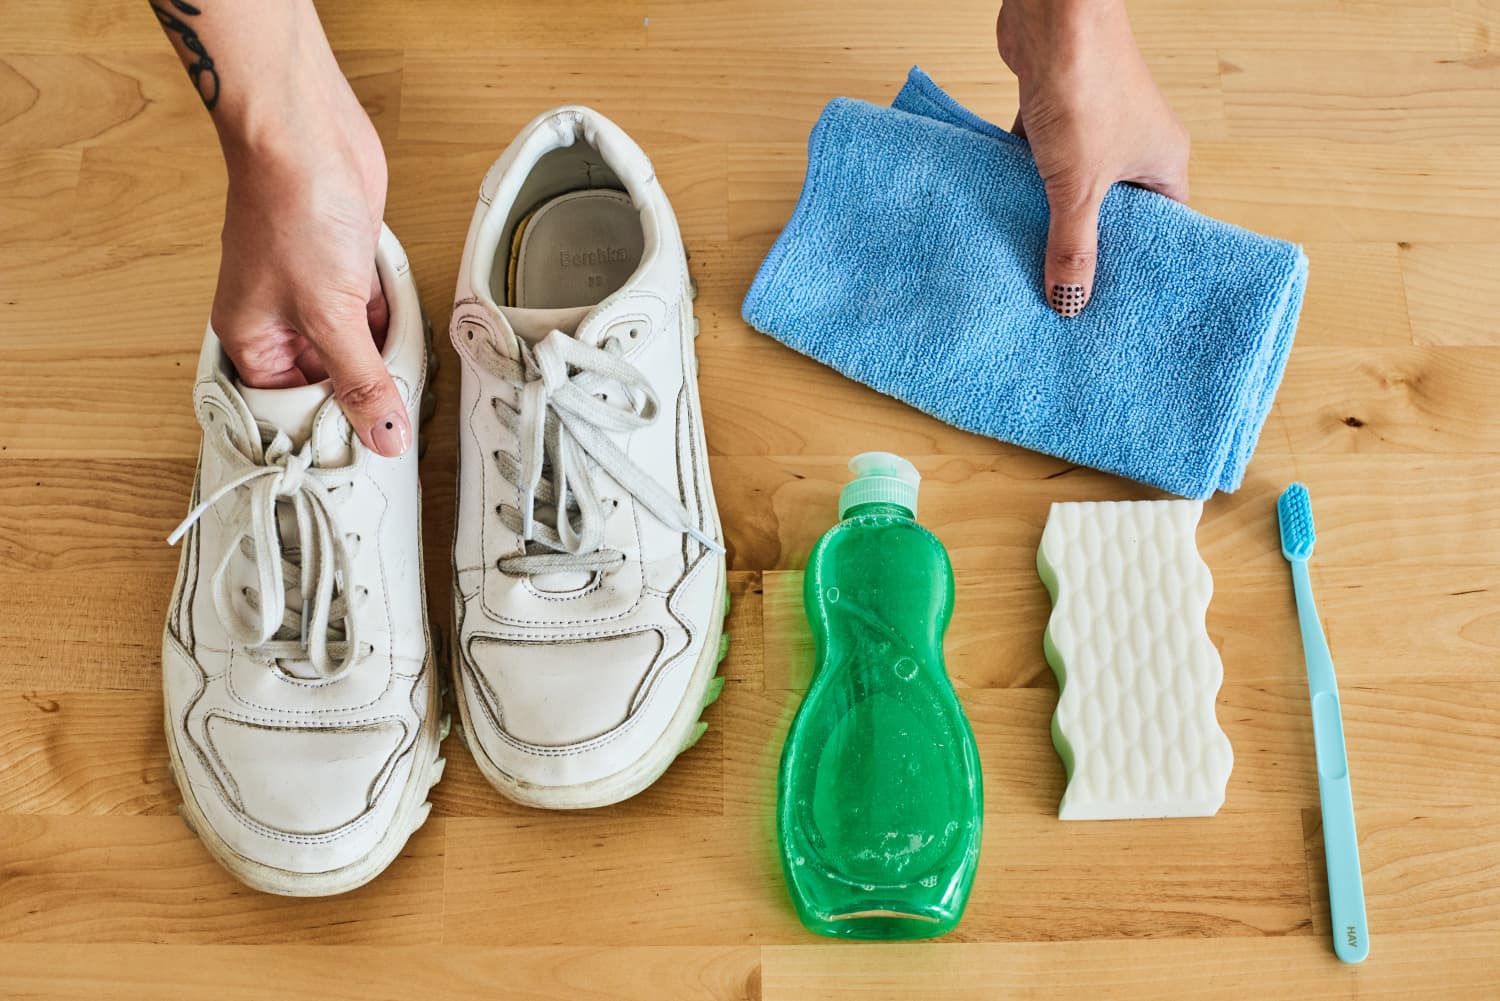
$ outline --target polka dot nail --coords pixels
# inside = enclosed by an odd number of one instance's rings
[[[1055,284],[1051,287],[1049,302],[1053,309],[1064,317],[1072,317],[1078,315],[1082,310],[1086,302],[1086,297],[1083,284]]]

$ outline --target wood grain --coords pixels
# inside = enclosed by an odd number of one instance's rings
[[[1500,216],[1500,189],[1492,182],[1499,144],[1449,142],[1443,144],[1337,143],[1300,138],[1282,141],[1201,142],[1195,145],[1192,169],[1194,206],[1209,214],[1295,241],[1344,241],[1466,243],[1488,240]]]
[[[66,236],[73,211],[73,203],[79,178],[81,154],[78,150],[55,149],[36,152],[0,152],[0,176],[7,180],[4,189],[0,191],[0,242],[8,244]]]
[[[1214,46],[1261,52],[1439,52],[1457,49],[1486,25],[1488,14],[1479,0],[1466,5],[1462,15],[1445,5],[1394,5],[1372,0],[1312,6],[1298,0],[1254,0],[1232,5],[1207,4],[1197,0],[1142,0],[1128,8],[1138,39],[1145,50],[1201,51]],[[860,5],[861,17],[845,22],[831,16],[831,11],[790,0],[764,0],[752,9],[733,0],[655,0],[651,5],[650,43],[668,46],[713,45],[732,37],[746,44],[818,50],[845,47],[909,47],[914,53],[969,52],[990,42],[996,7],[982,0],[959,0],[942,6],[941,16],[911,17],[909,5],[896,0],[874,0]]]
[[[1039,648],[1050,607],[1034,570],[1035,547],[1052,501],[1159,497],[1153,490],[941,425],[752,332],[738,318],[745,287],[797,200],[811,121],[835,94],[887,103],[914,62],[981,114],[1009,123],[1017,86],[993,51],[994,0],[938,4],[701,0],[322,2],[319,12],[391,165],[387,218],[408,249],[428,316],[443,329],[478,180],[520,125],[559,102],[595,103],[644,143],[679,216],[698,283],[700,386],[731,565],[730,653],[706,737],[645,794],[609,810],[551,815],[497,797],[455,739],[431,819],[379,881],[345,898],[298,902],[251,893],[222,873],[179,819],[161,729],[160,628],[178,557],[162,540],[185,511],[199,437],[188,389],[216,281],[224,176],[213,130],[143,3],[127,0],[50,7],[0,0],[0,999],[520,998],[750,1001],[1331,998],[1485,1000],[1500,996],[1500,676],[1500,241],[1500,7],[1492,0],[1131,0],[1130,13],[1147,61],[1194,137],[1193,205],[1231,222],[1305,244],[1312,272],[1296,348],[1243,488],[1207,503],[1197,540],[1216,583],[1206,624],[1226,667],[1217,713],[1237,756],[1223,811],[1204,821],[1063,825],[1054,818],[1066,777],[1047,731],[1057,686]],[[923,516],[950,549],[958,586],[947,663],[977,736],[986,783],[985,850],[968,915],[944,943],[866,947],[824,943],[802,931],[787,900],[771,833],[780,746],[813,666],[799,571],[834,512],[848,454],[873,447],[903,451],[923,471]],[[1273,500],[1292,478],[1311,484],[1320,532],[1312,572],[1339,673],[1373,937],[1372,958],[1355,970],[1332,958],[1306,682]],[[457,366],[443,365],[423,469],[427,578],[436,628],[447,628]]]
[[[665,997],[693,998],[697,1001],[760,1001],[760,950],[749,947],[550,948],[410,945],[381,947],[316,944],[269,945],[248,949],[239,946],[107,945],[85,946],[0,946],[0,980],[21,997],[45,997],[51,1001],[107,997],[124,1001],[198,1001],[209,996],[227,1001],[260,1001],[270,996],[307,996],[332,1001],[398,1001],[415,997],[440,1001],[492,997],[566,1001],[658,1001]],[[163,980],[161,970],[181,971],[179,975]]]
[[[1491,997],[1500,986],[1500,970],[1476,958],[1494,953],[1500,937],[1490,932],[1386,936],[1381,954],[1359,968],[1327,968],[1318,938],[1291,936],[1257,940],[1231,939],[1216,943],[1212,963],[1201,960],[1202,943],[1188,940],[978,944],[894,947],[874,951],[851,946],[776,946],[763,949],[763,1001],[851,1001],[881,997],[892,981],[908,985],[900,996],[921,1001],[987,1001],[998,996],[1020,996],[1039,1001],[1118,996],[1183,1001],[1237,1001],[1242,998],[1293,999],[1327,995],[1382,999]]]
[[[241,885],[221,869],[177,816],[58,818],[41,815],[10,815],[0,818],[0,843],[5,846],[6,893],[0,900],[0,922],[8,942],[302,943],[436,944],[440,937],[446,820],[431,821],[412,837],[397,861],[378,883],[338,897],[304,900],[262,894]]]
[[[1424,145],[1454,141],[1495,143],[1500,140],[1500,106],[1492,99],[1500,85],[1500,62],[1486,56],[1460,57],[1446,53],[1384,53],[1381,74],[1371,74],[1368,52],[1324,52],[1314,60],[1293,51],[1241,53],[1226,45],[1219,50],[1224,115],[1229,135],[1237,139],[1290,139],[1302,137],[1326,141],[1369,143],[1383,141]]]
[[[1414,339],[1424,345],[1462,346],[1469,345],[1500,346],[1500,243],[1430,244],[1408,244],[1401,245],[1400,265]]]

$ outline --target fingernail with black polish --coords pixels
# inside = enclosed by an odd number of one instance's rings
[[[371,438],[379,453],[388,457],[395,457],[404,453],[410,444],[410,426],[404,415],[393,412],[381,421],[376,422],[371,431]]]
[[[1054,310],[1064,317],[1072,317],[1078,315],[1082,310],[1086,302],[1086,297],[1083,284],[1055,284],[1050,288],[1049,303]]]

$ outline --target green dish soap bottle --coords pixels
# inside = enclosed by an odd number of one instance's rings
[[[855,477],[841,492],[838,523],[813,548],[804,578],[804,603],[817,646],[816,671],[784,745],[778,783],[778,834],[784,871],[798,915],[811,931],[834,937],[887,940],[936,937],[950,931],[960,919],[975,875],[982,829],[982,779],[973,734],[946,673],[941,646],[955,597],[951,564],[939,539],[915,521],[919,475],[912,463],[890,453],[857,455],[849,464]]]

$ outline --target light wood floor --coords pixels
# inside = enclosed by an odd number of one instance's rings
[[[198,439],[188,386],[214,284],[223,177],[211,127],[140,0],[68,5],[0,0],[0,996],[34,998],[284,998],[989,999],[1500,998],[1500,68],[1496,0],[1130,0],[1138,34],[1162,85],[1192,131],[1194,204],[1217,216],[1305,244],[1313,266],[1310,293],[1287,377],[1242,491],[1209,503],[1198,540],[1217,582],[1208,625],[1226,664],[1218,715],[1237,753],[1225,807],[1215,820],[1062,825],[1054,817],[1064,778],[1047,733],[1056,691],[1039,646],[1048,608],[1032,559],[1050,500],[1152,496],[1135,485],[953,430],[854,385],[748,330],[737,317],[743,290],[798,194],[808,127],[832,95],[889,101],[912,62],[1000,123],[1014,114],[1015,83],[993,52],[994,1],[607,0],[513,3],[383,0],[323,4],[329,34],[385,142],[392,167],[388,219],[409,249],[428,311],[443,328],[478,178],[523,121],[565,100],[597,105],[646,145],[678,210],[702,288],[701,378],[735,593],[727,687],[704,740],[645,795],[603,812],[551,815],[510,806],[491,792],[456,739],[431,820],[378,882],[345,898],[299,902],[249,893],[218,869],[179,820],[160,725],[159,634],[177,557],[162,539],[184,512]],[[786,897],[769,833],[776,755],[809,668],[797,570],[831,515],[846,455],[872,447],[906,452],[924,471],[924,516],[949,546],[960,582],[949,664],[980,741],[988,806],[983,857],[968,915],[944,943],[885,947],[828,945],[801,930]],[[1374,949],[1362,968],[1343,967],[1331,954],[1305,678],[1272,502],[1294,477],[1312,485],[1320,535],[1313,572],[1341,681]],[[455,365],[446,365],[425,477],[430,588],[445,595],[453,490]]]

